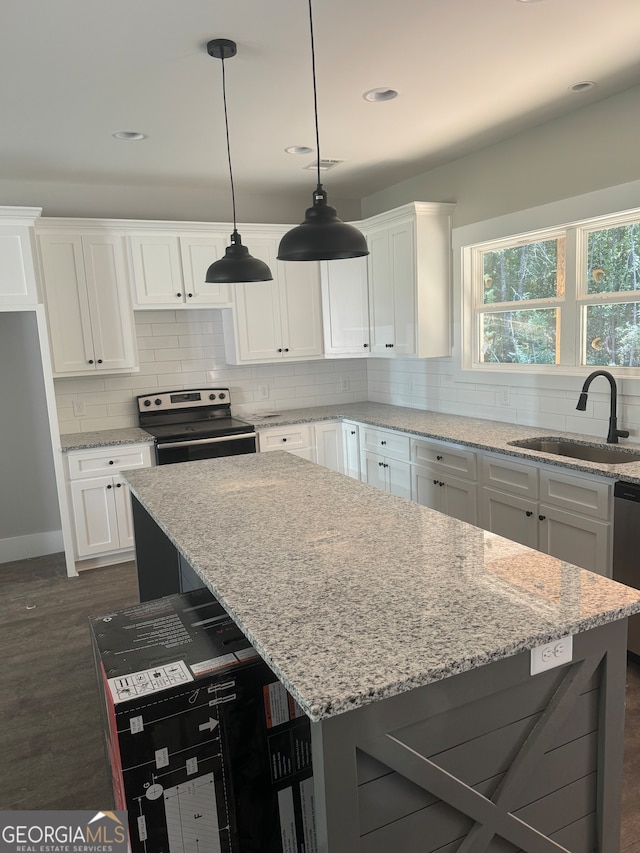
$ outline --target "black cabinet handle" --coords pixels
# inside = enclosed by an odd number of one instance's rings
[[[441,455],[437,455],[436,458],[439,462],[440,461],[443,459],[443,456]]]
[[[350,433],[351,435],[355,435],[356,433],[356,431],[355,430],[351,430]]]
[[[193,294],[191,293],[187,293],[188,298],[192,298],[193,296]]]
[[[436,479],[434,479],[433,482],[434,485],[438,485],[438,480]]]
[[[117,483],[116,486],[117,488],[121,488],[122,484],[121,483]]]
[[[110,484],[108,484],[107,487],[107,489],[112,489],[112,485]]]
[[[103,362],[103,360],[101,359],[97,359],[97,363],[100,364],[104,363]]]
[[[369,344],[368,343],[364,343],[363,346],[364,348],[368,348],[369,346]]]
[[[282,439],[282,442],[286,442],[287,440],[286,436],[285,438],[284,436]]]
[[[282,348],[278,348],[278,350],[277,351],[281,353],[282,351],[283,353],[283,349]]]
[[[381,440],[381,445],[386,445],[386,440]]]
[[[442,487],[445,485],[443,481],[439,481],[439,486]]]
[[[542,515],[539,515],[538,517],[540,521],[542,521],[546,520],[546,516]]]
[[[109,460],[109,463],[107,464],[112,465],[114,464],[114,461],[113,460]]]
[[[385,347],[388,348],[393,348],[394,346],[394,344],[393,343],[392,343],[385,344]]]
[[[284,352],[289,352],[289,348],[284,348]]]
[[[94,360],[93,359],[89,359],[88,362],[89,364],[93,364],[94,362]]]
[[[531,511],[526,511],[526,513],[525,513],[527,517],[531,517],[533,514],[533,512]]]

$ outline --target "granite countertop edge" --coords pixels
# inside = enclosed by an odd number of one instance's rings
[[[240,417],[254,424],[257,431],[300,424],[311,424],[329,420],[351,420],[376,428],[393,430],[420,438],[438,440],[490,452],[496,452],[526,461],[543,463],[565,469],[600,475],[615,480],[621,479],[640,484],[640,462],[613,464],[598,463],[550,454],[515,446],[508,442],[536,437],[559,437],[590,445],[607,443],[591,435],[574,433],[404,407],[389,404],[363,401],[359,402],[286,410],[271,414],[256,413],[252,414],[243,413]],[[153,436],[137,427],[60,435],[62,452],[138,443],[153,444]],[[640,451],[640,444],[625,442],[618,447]]]

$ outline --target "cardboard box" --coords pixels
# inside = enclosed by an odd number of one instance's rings
[[[203,589],[159,599],[89,621],[103,704],[106,750],[111,770],[116,808],[128,810],[132,853],[316,853],[314,819],[310,721],[207,589]]]

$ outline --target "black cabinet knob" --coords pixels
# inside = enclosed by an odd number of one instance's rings
[[[443,457],[442,455],[437,455],[436,458],[438,461],[442,461]]]
[[[112,465],[114,464],[114,461],[113,460],[109,460],[109,463],[107,464]]]
[[[526,513],[525,513],[527,517],[531,517],[533,514],[533,512],[531,511],[526,511]]]
[[[381,440],[381,445],[386,445],[386,440]]]
[[[284,348],[284,352],[289,352],[289,348]]]
[[[283,353],[283,349],[282,348],[278,348],[278,350],[277,351],[281,353],[282,351]]]
[[[542,521],[546,520],[546,516],[544,515],[539,515],[538,517],[540,521]]]
[[[285,438],[284,436],[282,439],[283,442],[286,442],[287,440],[286,436]]]
[[[108,484],[107,487],[107,489],[112,489],[112,485],[110,484]]]
[[[103,362],[103,360],[101,359],[97,359],[97,363],[100,364],[104,363]]]
[[[93,364],[94,362],[94,360],[93,359],[89,359],[88,362],[89,364]]]
[[[437,485],[438,484],[438,480],[436,479],[434,479],[433,482],[434,485]]]
[[[364,348],[368,348],[369,346],[369,344],[368,343],[364,343],[363,346]]]
[[[382,462],[378,462],[379,467],[384,467],[384,463]]]
[[[191,293],[187,293],[188,298],[192,298],[193,296],[193,294]]]
[[[116,486],[117,488],[121,488],[122,484],[121,483],[117,483]]]
[[[177,294],[176,292],[176,297],[178,298],[182,298],[182,293],[178,292]]]
[[[356,431],[355,430],[351,430],[350,433],[351,435],[355,435],[356,433]]]

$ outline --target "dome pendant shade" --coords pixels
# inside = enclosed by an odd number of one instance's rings
[[[364,235],[357,228],[342,221],[337,216],[336,209],[327,204],[327,194],[319,183],[313,195],[313,206],[306,210],[303,222],[286,233],[280,242],[277,258],[283,261],[312,261],[345,259],[366,256],[369,252]]]
[[[262,261],[250,255],[247,247],[242,244],[240,235],[235,228],[231,236],[230,245],[226,248],[224,256],[210,265],[206,273],[205,282],[211,284],[227,284],[251,282],[269,281],[274,278],[268,265]]]

